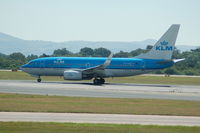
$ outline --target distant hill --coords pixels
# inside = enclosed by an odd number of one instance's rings
[[[115,53],[120,51],[120,50],[124,51],[129,52],[138,48],[142,48],[142,49],[146,48],[147,45],[154,45],[155,41],[157,40],[149,39],[142,41],[125,42],[111,41],[75,41],[55,42],[46,41],[34,40],[25,40],[18,38],[2,33],[0,33],[0,53],[9,54],[15,52],[20,52],[26,55],[33,54],[40,55],[44,53],[48,54],[52,54],[55,49],[63,48],[67,48],[69,50],[73,52],[79,52],[80,49],[84,47],[96,48],[103,47],[108,49]],[[196,46],[177,45],[179,46],[176,47],[182,51],[186,51],[191,49],[195,49],[197,46]]]

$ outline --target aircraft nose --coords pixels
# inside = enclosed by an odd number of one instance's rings
[[[24,71],[23,67],[21,67],[18,69]]]
[[[21,67],[18,69],[23,71],[23,67]]]
[[[22,65],[19,69],[23,71],[24,71],[24,69],[26,65]]]

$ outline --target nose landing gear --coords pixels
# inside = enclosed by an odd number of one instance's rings
[[[38,76],[37,82],[41,82],[43,80],[39,77]]]
[[[100,85],[105,83],[105,80],[102,78],[95,78],[93,81],[94,85]]]

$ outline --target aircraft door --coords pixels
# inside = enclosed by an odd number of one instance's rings
[[[40,62],[40,68],[45,68],[45,62],[46,61],[42,60]]]
[[[141,68],[144,69],[145,69],[145,62],[143,61],[141,61]]]
[[[86,68],[89,68],[90,67],[90,63],[89,62],[85,64]]]

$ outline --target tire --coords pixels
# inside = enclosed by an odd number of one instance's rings
[[[103,84],[105,83],[105,79],[101,78],[103,79],[100,79],[102,85]]]
[[[41,82],[41,81],[40,77],[38,80],[37,78],[37,82]]]
[[[98,79],[94,79],[93,81],[94,85],[98,85],[99,84],[99,80]]]

